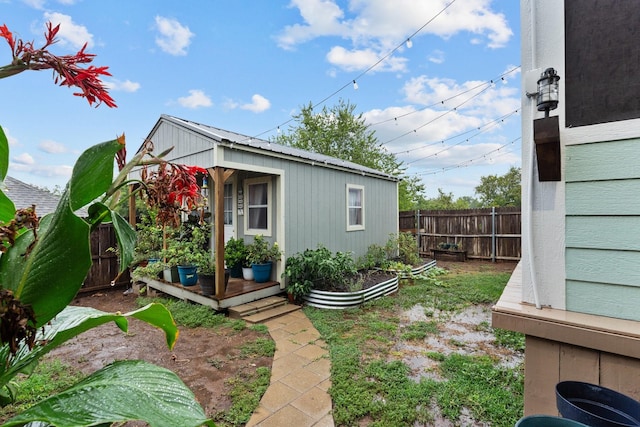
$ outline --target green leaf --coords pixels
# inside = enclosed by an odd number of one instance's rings
[[[64,308],[73,298],[80,288],[92,263],[89,236],[89,225],[72,212],[65,191],[55,213],[44,218],[38,231],[38,238],[34,241],[33,232],[26,232],[16,240],[16,244],[0,257],[0,281],[5,289],[13,291],[15,297],[21,300],[23,304],[32,305],[37,317],[37,327],[43,326]]]
[[[119,253],[120,263],[119,268],[120,272],[125,271],[130,266],[133,261],[135,248],[137,241],[137,237],[136,232],[126,219],[116,212],[112,210],[111,215],[119,247]]]
[[[38,360],[47,353],[72,338],[90,329],[112,321],[122,330],[126,332],[128,328],[127,316],[136,318],[161,329],[165,332],[165,336],[168,348],[172,349],[178,336],[178,329],[169,311],[161,304],[153,303],[141,308],[124,314],[116,313],[108,313],[88,307],[67,306],[39,335],[37,342],[46,344],[36,346],[30,351],[26,346],[22,346],[14,357],[10,357],[8,345],[0,346],[0,360],[9,360],[7,367],[0,364],[0,386],[6,385],[16,374],[28,372],[30,368],[34,367]]]
[[[141,361],[118,361],[100,370],[61,393],[49,398],[26,410],[3,425],[7,427],[20,425],[33,421],[44,421],[60,427],[84,426],[133,420],[143,420],[153,427],[172,427],[178,425],[182,427],[197,427],[203,424],[214,426],[213,422],[207,418],[202,408],[197,402],[194,395],[174,373],[166,369]]]
[[[11,221],[15,216],[16,209],[14,204],[3,191],[0,190],[0,221],[5,223]]]
[[[82,208],[106,192],[113,180],[114,160],[114,156],[123,146],[116,140],[111,140],[91,147],[82,153],[74,167],[71,179],[69,183],[70,200],[70,204],[72,211]]]
[[[7,174],[9,162],[9,147],[8,140],[1,126],[0,127],[0,181],[4,180]]]

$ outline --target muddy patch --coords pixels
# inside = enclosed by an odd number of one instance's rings
[[[411,378],[416,381],[425,378],[436,380],[442,380],[438,372],[438,360],[432,356],[434,352],[446,356],[453,354],[468,355],[486,355],[497,361],[499,366],[507,368],[515,368],[523,362],[525,354],[497,345],[491,324],[491,309],[489,305],[475,305],[457,313],[444,312],[427,308],[421,305],[417,305],[400,313],[400,326],[405,327],[417,322],[427,322],[436,321],[438,325],[438,333],[428,336],[422,340],[400,341],[394,346],[393,353],[411,368],[412,373]]]

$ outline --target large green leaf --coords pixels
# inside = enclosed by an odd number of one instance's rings
[[[31,421],[44,421],[59,427],[86,426],[132,420],[143,420],[153,427],[197,427],[205,424],[213,427],[213,422],[207,418],[202,408],[197,402],[194,395],[174,373],[166,369],[141,361],[120,361],[112,364],[95,373],[63,392],[41,402],[6,422],[3,426],[18,426]]]
[[[43,326],[64,308],[78,292],[91,265],[91,257],[89,237],[89,225],[72,212],[65,192],[55,213],[47,217],[38,231],[38,238],[34,241],[33,233],[29,232],[24,233],[16,240],[16,244],[0,257],[0,281],[5,289],[13,291],[15,297],[21,300],[23,304],[31,305],[36,313],[38,327]]]
[[[114,155],[122,148],[122,144],[116,140],[112,140],[91,147],[81,154],[74,167],[71,179],[69,183],[70,201],[71,210],[75,211],[85,206],[105,193],[112,183],[114,166]]]
[[[5,223],[10,221],[14,218],[16,210],[14,203],[8,198],[4,192],[0,188],[0,221]]]
[[[8,140],[1,126],[0,127],[0,181],[4,180],[7,174],[9,162],[9,147]]]
[[[0,128],[0,182],[4,181],[7,175],[9,160],[9,150],[8,141],[1,126]],[[7,222],[13,218],[15,214],[15,207],[12,201],[0,190],[0,221]]]
[[[121,273],[127,268],[128,268],[133,261],[135,247],[137,242],[137,237],[136,232],[126,219],[116,212],[112,211],[111,215],[119,247],[119,252],[120,264],[119,268]]]
[[[141,308],[124,314],[103,312],[92,308],[86,307],[69,306],[53,319],[51,323],[42,329],[36,341],[41,344],[30,350],[25,346],[21,347],[15,357],[10,357],[8,345],[0,346],[0,360],[8,360],[8,364],[4,366],[0,365],[0,386],[6,385],[17,373],[24,372],[28,373],[38,360],[48,352],[81,333],[93,328],[112,321],[122,330],[126,332],[128,328],[127,317],[137,318],[163,330],[165,334],[167,345],[172,350],[178,335],[178,329],[169,311],[161,304],[153,303]]]

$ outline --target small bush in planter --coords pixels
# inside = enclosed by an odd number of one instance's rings
[[[225,245],[224,259],[227,267],[232,269],[232,275],[235,277],[241,277],[241,267],[249,266],[247,261],[248,251],[243,239],[230,238]]]
[[[337,252],[333,254],[326,247],[320,246],[314,250],[308,249],[303,252],[287,258],[283,275],[286,280],[286,290],[296,302],[300,302],[305,295],[312,289],[325,290],[332,288],[347,288],[352,277],[357,274],[357,269],[350,253],[344,252]]]
[[[248,255],[247,256],[248,261],[252,264],[263,264],[272,261],[280,260],[282,254],[276,241],[272,246],[266,241],[262,235],[256,235],[252,244],[247,246]]]

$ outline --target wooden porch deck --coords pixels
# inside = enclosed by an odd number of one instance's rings
[[[217,311],[221,311],[227,308],[259,300],[271,296],[277,295],[283,292],[279,282],[275,281],[260,283],[253,281],[246,281],[242,279],[230,278],[223,298],[219,299],[214,296],[206,296],[202,294],[199,284],[192,286],[183,286],[179,283],[170,283],[159,279],[146,278],[139,280],[146,285],[148,289],[156,290],[183,300],[190,301],[208,306]]]

